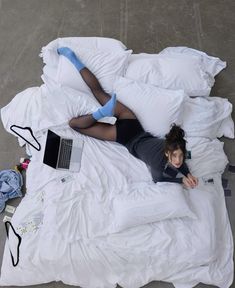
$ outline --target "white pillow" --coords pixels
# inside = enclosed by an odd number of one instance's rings
[[[122,103],[128,107],[134,112],[141,123],[144,129],[149,132],[156,136],[163,137],[169,132],[170,127],[173,122],[177,124],[181,125],[182,121],[182,116],[183,108],[182,104],[184,100],[188,98],[188,97],[183,90],[172,90],[160,88],[152,85],[146,84],[142,82],[136,81],[122,77],[118,77],[114,84],[114,90],[117,95],[117,99]]]
[[[182,127],[185,131],[187,137],[204,137],[214,139],[223,133],[227,134],[226,133],[221,126],[223,121],[228,118],[231,114],[232,110],[232,104],[226,98],[216,97],[198,97],[194,98],[189,98],[185,101],[184,105],[183,120]],[[229,125],[234,124],[230,122]]]
[[[210,56],[208,55],[204,52],[194,49],[183,46],[180,46],[176,47],[170,47],[166,48],[159,53],[159,54],[163,54],[167,55],[168,54],[174,54],[178,53],[191,56],[189,55],[195,56],[201,59],[203,64],[203,67],[206,72],[211,74],[213,77],[215,76],[222,70],[226,67],[226,62],[223,61],[217,57]]]
[[[97,49],[105,51],[123,51],[127,49],[125,45],[120,41],[115,39],[102,37],[66,37],[62,38],[58,38],[48,43],[46,46],[42,47],[41,51],[42,52],[38,55],[43,58],[43,62],[48,65],[53,66],[58,66],[59,56],[57,53],[57,48],[62,47],[69,47],[72,49],[79,49],[77,48],[84,49],[93,50]]]
[[[217,137],[219,138],[223,136],[226,137],[231,138],[229,139],[233,139],[235,138],[234,131],[234,122],[230,114],[229,116],[222,121],[217,133]]]
[[[53,118],[55,122],[62,118],[67,124],[69,120],[80,115],[83,115],[92,113],[102,106],[95,98],[92,93],[84,93],[67,86],[62,86],[62,87],[50,78],[47,78],[44,74],[43,79],[45,83],[47,90],[47,97],[46,102],[49,107],[53,107],[53,111],[50,109],[49,115],[47,117]],[[116,117],[105,117],[97,121],[114,125],[113,124],[116,122]],[[45,113],[46,108],[45,106],[43,112]]]
[[[116,196],[113,201],[113,209],[114,215],[112,232],[119,232],[128,228],[153,222],[182,217],[189,217],[193,219],[197,219],[196,215],[191,210],[184,194],[182,185],[173,183],[161,183],[161,185],[156,184],[142,183],[133,184],[133,187],[129,190],[128,195]]]
[[[54,81],[56,80],[57,70],[58,65],[57,67],[56,67],[48,65],[44,65],[43,70],[43,74],[41,76],[41,80],[42,78],[43,82],[45,77],[48,78],[52,79]]]
[[[128,78],[142,81],[156,86],[175,90],[182,89],[190,96],[209,96],[212,87],[214,83],[214,80],[212,76],[204,70],[201,58],[177,53],[163,54],[145,54],[143,53],[138,56],[133,57],[129,63],[125,76]]]
[[[55,81],[56,80],[57,70],[60,58],[57,52],[57,48],[69,46],[72,49],[77,49],[79,48],[85,50],[95,50],[97,49],[108,52],[108,51],[113,52],[124,51],[128,48],[120,41],[115,39],[110,38],[98,37],[65,37],[63,38],[58,38],[48,43],[46,46],[42,47],[41,52],[39,56],[43,58],[43,62],[46,64],[43,68],[43,74],[41,77],[43,81],[43,76],[49,77]]]
[[[96,76],[104,90],[108,93],[113,93],[113,84],[116,76],[123,76],[127,66],[128,59],[132,52],[131,50],[126,51],[110,52],[105,52],[101,50],[89,50],[75,49],[73,50],[86,67]],[[60,56],[56,79],[59,84],[73,88],[83,92],[90,92],[90,89],[82,78],[80,74],[72,63],[64,56]]]

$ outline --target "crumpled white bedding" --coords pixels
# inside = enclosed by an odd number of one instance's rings
[[[14,236],[5,247],[0,280],[0,285],[14,285],[23,286],[62,280],[66,284],[77,285],[84,287],[116,287],[117,282],[123,287],[139,287],[153,280],[172,282],[176,288],[192,287],[201,282],[227,288],[231,285],[233,278],[233,241],[224,198],[224,192],[221,183],[221,175],[228,161],[223,149],[223,143],[216,139],[211,140],[210,137],[188,137],[187,149],[191,151],[192,159],[187,162],[192,173],[199,178],[199,186],[195,189],[184,190],[188,203],[198,219],[184,218],[172,219],[138,226],[118,233],[111,233],[112,217],[112,201],[118,196],[137,188],[144,194],[149,187],[172,187],[178,184],[166,183],[153,184],[147,166],[141,161],[130,155],[126,148],[116,143],[101,141],[79,134],[68,127],[68,119],[79,113],[86,113],[88,108],[84,96],[73,90],[61,89],[60,94],[54,92],[56,88],[49,83],[38,87],[29,88],[15,97],[10,104],[0,111],[5,130],[9,131],[10,124],[27,125],[31,126],[42,145],[45,140],[45,131],[50,128],[61,136],[82,137],[85,141],[81,171],[77,174],[70,174],[52,169],[42,164],[43,149],[38,152],[27,147],[28,153],[33,154],[27,173],[27,193],[18,207],[12,219],[13,226],[22,236],[19,265],[14,268],[11,263],[8,244],[14,250]],[[197,129],[201,123],[190,118],[192,124],[191,129]],[[208,178],[213,178],[214,183],[206,183]],[[213,121],[206,121],[209,128]],[[63,184],[61,178],[66,180]]]
[[[221,183],[221,175],[228,161],[223,149],[223,143],[215,138],[223,136],[234,138],[234,125],[231,115],[232,106],[227,99],[216,97],[188,99],[184,102],[183,127],[187,136],[187,150],[191,151],[192,158],[187,163],[193,175],[199,177],[199,186],[195,189],[182,189],[181,185],[170,183],[153,183],[147,166],[141,161],[130,155],[126,148],[116,143],[101,141],[82,135],[72,130],[68,125],[68,121],[75,116],[95,111],[99,105],[92,95],[80,92],[54,82],[59,59],[56,49],[60,46],[78,47],[120,51],[126,48],[121,42],[114,39],[82,38],[60,38],[53,41],[43,48],[41,55],[45,64],[43,77],[44,85],[27,89],[17,95],[8,105],[1,109],[1,118],[5,129],[9,132],[12,124],[31,127],[42,146],[42,150],[38,152],[26,144],[26,151],[32,156],[26,178],[27,193],[17,208],[11,222],[22,238],[20,250],[20,260],[17,267],[12,266],[9,249],[16,255],[16,238],[10,232],[10,240],[6,242],[0,278],[0,285],[5,286],[11,285],[24,286],[57,281],[77,286],[106,288],[113,287],[118,283],[123,287],[139,287],[153,280],[172,282],[176,288],[190,288],[201,282],[223,288],[228,288],[233,280],[233,241],[224,198],[224,192]],[[122,201],[134,206],[135,199],[144,205],[150,195],[157,202],[160,198],[165,208],[170,200],[183,198],[190,210],[189,217],[176,218],[144,224],[123,230],[117,224],[116,205],[123,207]],[[58,171],[42,164],[46,133],[49,128],[62,136],[75,138],[82,137],[85,142],[80,173],[71,173]],[[221,62],[213,59],[204,53],[205,64],[217,74],[223,67],[219,67]],[[101,120],[110,123],[115,123],[115,117]],[[21,146],[26,143],[22,139],[18,139]],[[180,204],[175,200],[171,205],[176,206]],[[163,53],[175,51],[173,47]],[[213,179],[214,183],[208,183],[207,179]],[[176,49],[181,53],[188,51]],[[32,141],[26,133],[25,138]]]

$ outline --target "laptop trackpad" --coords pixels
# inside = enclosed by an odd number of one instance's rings
[[[83,147],[83,141],[79,142],[76,141],[73,146],[72,151],[70,162],[70,166],[69,170],[77,172],[79,172],[81,164],[82,153]]]

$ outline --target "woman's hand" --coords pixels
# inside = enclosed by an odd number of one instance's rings
[[[191,173],[188,173],[186,178],[186,176],[183,177],[183,183],[186,187],[187,188],[193,188],[197,186],[198,184],[198,179],[190,174]]]
[[[183,182],[183,186],[185,186],[185,188],[193,188],[192,182],[185,176],[184,175],[182,182]]]
[[[194,187],[196,187],[198,184],[198,178],[195,177],[189,173],[188,172],[187,177],[191,182]]]

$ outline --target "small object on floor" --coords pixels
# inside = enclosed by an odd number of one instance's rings
[[[228,179],[222,178],[222,184],[223,188],[227,188],[228,184]]]
[[[22,171],[27,170],[28,166],[30,162],[30,159],[26,158],[20,158],[20,164],[15,166],[15,170],[21,173]]]
[[[15,171],[21,173],[22,173],[23,169],[20,164],[18,166],[17,164],[14,168]]]
[[[232,196],[231,191],[230,189],[224,189],[225,198],[226,197],[231,197]]]
[[[11,222],[12,217],[6,216],[4,216],[3,221],[4,223],[8,221]]]
[[[25,158],[21,158],[20,161],[21,166],[25,171],[27,169],[30,162],[30,159]]]
[[[15,207],[10,205],[6,205],[5,210],[5,212],[7,212],[11,214],[15,214],[14,213],[16,209]]]
[[[232,173],[235,173],[235,165],[229,165],[228,170],[229,171]]]

